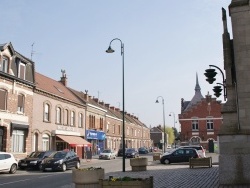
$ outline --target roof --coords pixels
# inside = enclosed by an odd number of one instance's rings
[[[63,99],[78,103],[79,104],[83,104],[69,89],[60,82],[52,79],[41,74],[36,72],[35,75],[36,85],[36,89],[54,95]]]
[[[201,93],[201,89],[198,81],[198,76],[196,72],[196,80],[195,93],[191,101],[186,101],[184,102],[182,107],[184,111],[186,111],[190,108],[195,105],[199,102],[204,98]]]

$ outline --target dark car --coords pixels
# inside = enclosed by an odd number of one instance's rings
[[[45,158],[41,163],[41,167],[39,168],[43,171],[66,171],[67,169],[75,167],[77,170],[80,166],[80,160],[78,156],[77,156],[75,152],[71,151],[63,150],[65,151],[58,151],[51,156],[47,158]]]
[[[123,156],[123,149],[122,148],[118,150],[117,156]],[[127,149],[128,148],[125,148],[125,154]]]
[[[139,156],[139,155],[138,151],[134,148],[128,148],[125,153],[125,157],[128,158],[134,158]]]
[[[140,147],[138,150],[139,154],[145,154],[149,153],[148,149],[144,147]]]
[[[192,158],[199,158],[199,155],[196,149],[190,148],[177,148],[179,149],[172,150],[168,152],[164,153],[160,159],[160,162],[163,164],[177,163],[182,162],[189,162],[189,159]]]
[[[189,145],[187,146],[180,146],[180,148],[192,148],[196,149],[198,153],[200,158],[202,158],[206,157],[205,149],[200,145]]]
[[[19,159],[18,166],[19,168],[23,170],[23,169],[30,168],[35,169],[39,169],[39,167],[41,163],[41,162],[44,158],[48,157],[54,153],[56,152],[54,151],[35,151],[33,152],[25,158],[20,160]]]

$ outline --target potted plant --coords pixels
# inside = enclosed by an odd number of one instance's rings
[[[72,172],[72,180],[74,184],[75,182],[75,188],[82,188],[90,186],[93,188],[97,187],[99,188],[99,179],[103,179],[105,173],[103,168],[99,167],[88,167],[90,168],[85,168],[73,169]]]
[[[148,178],[134,178],[126,176],[121,178],[121,177],[116,178],[112,176],[110,176],[109,179],[101,179],[99,180],[99,184],[101,188],[122,188],[122,187],[126,188],[130,187],[131,188],[153,188],[153,176],[151,176]]]
[[[148,162],[148,158],[144,157],[137,157],[139,158],[134,158],[130,159],[130,166],[132,167],[132,171],[146,171],[147,169]]]

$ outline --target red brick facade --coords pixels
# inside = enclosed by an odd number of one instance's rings
[[[214,144],[217,143],[217,138],[220,127],[222,123],[221,102],[216,100],[216,98],[212,98],[208,93],[204,98],[201,93],[201,89],[198,81],[198,77],[196,74],[196,80],[195,93],[193,97],[190,101],[184,101],[184,99],[181,100],[181,114],[179,114],[179,120],[181,128],[180,137],[180,145],[202,145],[204,148],[212,150],[211,148],[214,148]]]

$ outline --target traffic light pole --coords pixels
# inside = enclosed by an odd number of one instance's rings
[[[207,78],[206,80],[211,84],[217,79],[213,78],[215,77],[217,73],[216,74],[215,69],[210,69],[212,68],[208,69],[207,68],[205,75]],[[216,83],[223,86],[224,100],[226,101],[227,96],[226,87],[226,82],[223,71],[218,67],[214,65],[208,65],[211,67],[217,68],[221,73],[223,78],[223,82],[222,84],[220,83]],[[214,90],[216,97],[219,97],[220,96],[221,88],[220,86],[214,86],[213,92]]]

